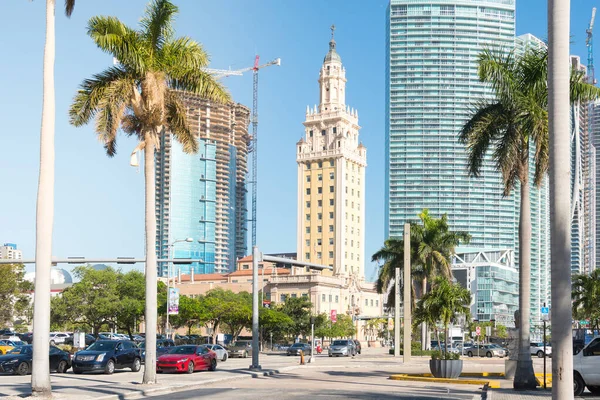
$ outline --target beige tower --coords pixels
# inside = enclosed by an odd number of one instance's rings
[[[298,214],[297,255],[299,260],[332,266],[334,275],[352,275],[359,280],[364,280],[364,238],[366,149],[359,141],[358,112],[346,104],[345,97],[346,79],[340,56],[337,52],[332,28],[332,37],[329,43],[329,51],[324,59],[319,78],[320,104],[311,108],[307,107],[305,125],[305,136],[297,144],[298,182]]]

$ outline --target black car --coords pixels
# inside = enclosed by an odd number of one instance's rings
[[[356,348],[356,352],[359,354],[361,354],[361,345],[360,341],[356,340],[353,340],[354,343]]]
[[[157,358],[162,355],[167,353],[171,348],[176,346],[176,345],[173,340],[169,339],[157,339],[156,343],[157,345],[156,356]],[[142,362],[145,362],[145,341],[144,341],[139,344],[139,349],[140,347],[142,354]]]
[[[96,339],[93,335],[89,334],[86,334],[85,337],[85,345],[88,346],[95,342],[97,340]],[[65,339],[64,344],[66,345],[70,345],[72,346],[74,342],[74,338],[73,336],[69,336],[69,337]]]
[[[127,340],[98,340],[86,349],[75,353],[73,360],[73,373],[80,374],[86,371],[99,371],[108,374],[112,374],[115,369],[131,368],[132,372],[138,372],[141,368],[141,349],[137,347],[134,342]]]
[[[300,355],[300,351],[302,351],[304,355],[311,355],[312,353],[312,349],[310,344],[304,343],[296,343],[291,346],[288,349],[286,353],[288,356],[293,355]]]
[[[25,345],[23,346],[15,347],[5,355],[0,357],[0,372],[7,373],[11,373],[21,375],[25,375],[31,372],[33,352],[33,345]],[[50,369],[64,374],[71,367],[70,354],[54,346],[50,346],[49,357]]]
[[[25,333],[21,333],[16,335],[23,341],[29,344],[31,344],[33,340],[33,334],[32,332],[29,332]]]

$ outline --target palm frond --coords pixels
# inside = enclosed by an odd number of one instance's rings
[[[173,23],[174,16],[178,13],[178,7],[168,0],[152,0],[148,5],[146,9],[145,14],[141,21],[141,25],[143,29],[143,38],[149,45],[151,52],[156,52],[160,51],[161,47],[172,38],[174,34]]]
[[[75,0],[65,0],[65,14],[68,18],[69,17],[71,16],[74,9],[75,4]]]
[[[468,170],[470,175],[478,177],[485,159],[488,149],[494,142],[499,133],[504,130],[504,122],[502,116],[505,111],[501,103],[488,104],[479,104],[471,118],[465,124],[461,130],[459,136],[459,141],[467,146],[468,158]]]
[[[135,83],[129,74],[123,68],[115,66],[107,69],[99,74],[95,74],[91,79],[84,80],[79,89],[69,110],[70,120],[71,124],[78,127],[86,124],[95,116],[98,111],[100,102],[105,95],[109,88],[119,82],[116,86],[122,87],[126,86],[126,81],[132,89]]]
[[[594,100],[600,98],[600,88],[586,82],[585,79],[586,79],[585,74],[581,71],[571,70],[570,81],[570,99],[571,103],[582,102],[586,102]]]
[[[166,42],[160,50],[160,62],[164,70],[171,76],[175,78],[183,76],[190,71],[197,70],[207,66],[210,60],[208,55],[199,43],[188,37],[181,37],[167,42]]]
[[[117,18],[115,17],[96,16],[91,18],[88,23],[87,32],[92,39],[100,49],[116,58],[118,62],[135,71],[141,76],[148,69],[147,66],[149,51],[143,40],[138,32],[128,27]]]
[[[523,177],[523,175],[527,176],[528,170],[522,171],[524,159],[526,163],[528,155],[528,148],[523,148],[524,139],[518,126],[511,117],[508,123],[503,135],[501,135],[497,141],[496,148],[494,152],[493,157],[496,163],[496,168],[501,172],[504,184],[504,196],[508,196],[515,186],[518,179]]]
[[[497,97],[501,102],[510,103],[514,95],[518,92],[517,85],[514,74],[514,52],[505,52],[500,49],[494,49],[486,48],[478,55],[478,73],[480,81],[491,85],[495,92]]]
[[[195,70],[191,70],[184,71],[167,71],[171,79],[169,83],[171,88],[174,89],[187,91],[200,96],[208,100],[217,102],[218,103],[226,103],[232,100],[231,99],[230,95],[224,86],[211,75],[199,69]]]
[[[184,105],[176,92],[170,91],[166,103],[166,118],[167,126],[176,141],[177,140],[182,145],[184,152],[189,154],[198,152],[198,142],[196,136],[191,131],[188,123],[186,110]]]

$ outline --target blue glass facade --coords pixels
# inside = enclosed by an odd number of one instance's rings
[[[473,107],[483,100],[493,100],[492,91],[479,81],[477,57],[485,47],[509,50],[515,48],[515,0],[390,0],[387,18],[386,73],[386,152],[385,237],[401,237],[404,222],[415,220],[422,209],[427,207],[435,217],[447,212],[452,230],[468,231],[472,236],[473,247],[514,249],[518,256],[519,187],[508,197],[502,197],[503,184],[490,155],[482,167],[480,177],[468,177],[466,149],[458,140],[460,130],[473,112]],[[532,315],[547,296],[548,235],[547,230],[547,186],[542,186],[541,190],[531,189],[531,205],[533,229],[532,248]]]
[[[177,265],[171,274],[175,273],[179,270],[186,275],[193,270],[195,274],[213,273],[215,269],[215,243],[216,173],[216,145],[205,139],[199,139],[199,153],[191,155],[184,153],[180,144],[175,142],[162,146],[157,159],[157,187],[160,183],[160,188],[157,192],[157,252],[160,258],[167,258],[169,254],[168,244],[178,240],[193,238],[193,242],[179,242],[174,244],[171,255],[175,258],[194,258],[203,260],[201,262]],[[160,263],[158,272],[162,277],[167,275],[167,263]]]

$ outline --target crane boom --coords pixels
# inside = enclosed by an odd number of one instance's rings
[[[595,21],[596,11],[595,6],[592,10],[592,14],[588,29],[586,31],[587,36],[586,39],[586,46],[588,50],[588,58],[587,63],[589,82],[594,85],[596,84],[595,75],[595,70],[593,56],[593,29]]]

